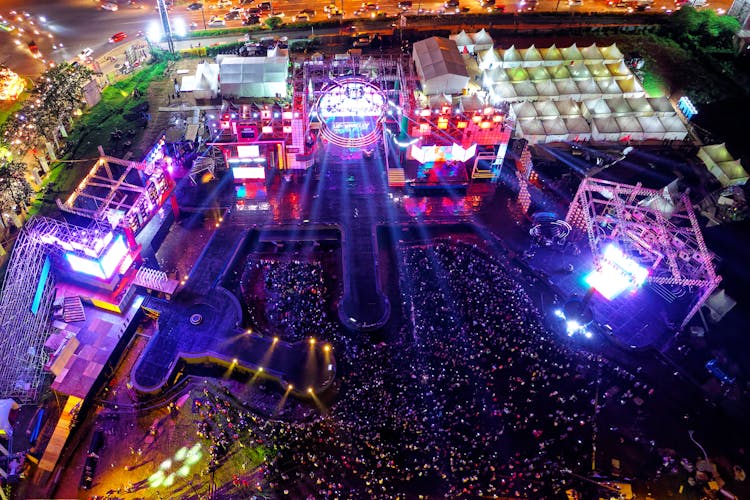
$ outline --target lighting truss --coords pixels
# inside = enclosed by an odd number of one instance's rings
[[[148,163],[125,160],[105,155],[99,158],[88,174],[65,202],[57,200],[58,209],[93,219],[105,219],[111,210],[127,212],[134,206],[140,196],[146,193],[145,183],[139,175],[133,175],[135,171],[147,171]],[[114,171],[110,164],[118,165],[125,168]]]
[[[22,404],[34,402],[40,393],[44,379],[44,366],[47,361],[44,345],[49,335],[49,317],[54,298],[54,280],[52,272],[45,274],[43,283],[39,283],[46,256],[46,245],[38,236],[39,231],[44,230],[46,219],[31,219],[19,234],[11,255],[0,296],[0,386],[0,398],[12,398]],[[37,289],[41,291],[38,308],[35,315],[31,307],[37,293]]]
[[[683,194],[674,202],[666,191],[645,188],[639,185],[630,185],[586,177],[581,183],[569,209],[566,220],[571,226],[586,231],[596,270],[602,267],[607,245],[614,244],[650,271],[646,282],[664,285],[673,285],[687,288],[695,296],[690,310],[684,318],[681,327],[686,325],[721,282],[721,277],[716,274],[714,254],[708,250],[687,194]]]
[[[360,77],[381,90],[387,101],[404,108],[409,106],[409,90],[403,68],[405,63],[401,58],[387,57],[374,57],[364,58],[354,57],[345,60],[323,61],[308,61],[304,63],[302,81],[295,85],[295,101],[298,93],[303,93],[302,108],[305,117],[309,118],[311,113],[332,82],[340,78]],[[309,131],[312,126],[309,119],[305,121]]]

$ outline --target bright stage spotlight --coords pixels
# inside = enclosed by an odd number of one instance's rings
[[[612,300],[627,290],[635,290],[643,284],[648,276],[648,270],[626,255],[617,247],[610,244],[605,249],[599,269],[592,272],[585,277],[585,282],[608,300]]]

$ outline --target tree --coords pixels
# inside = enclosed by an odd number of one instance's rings
[[[269,28],[267,29],[273,30],[277,28],[281,25],[283,21],[280,17],[276,16],[271,16],[265,20],[265,25]]]
[[[27,203],[33,191],[25,177],[26,168],[26,164],[22,162],[8,159],[4,159],[0,161],[0,211],[4,213],[20,211],[25,211],[27,207]]]

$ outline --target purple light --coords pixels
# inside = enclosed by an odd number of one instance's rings
[[[104,274],[98,261],[92,259],[81,257],[72,253],[66,253],[65,257],[72,270],[80,273],[99,278],[104,279]]]
[[[112,276],[128,253],[128,248],[122,235],[117,236],[117,237],[109,248],[100,259],[99,263],[107,279]]]
[[[128,253],[128,249],[123,236],[119,234],[102,256],[98,259],[83,257],[74,253],[66,252],[65,257],[72,270],[84,274],[102,279],[109,279],[116,271]]]

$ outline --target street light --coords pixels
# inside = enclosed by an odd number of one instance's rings
[[[202,19],[204,27],[204,31],[207,30],[207,26],[205,18],[205,8],[203,2],[201,5],[201,9]]]

